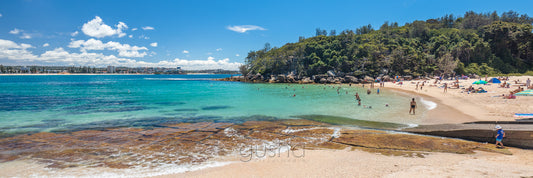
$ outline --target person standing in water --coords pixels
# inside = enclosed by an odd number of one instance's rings
[[[412,101],[410,103],[410,108],[409,113],[410,115],[412,110],[414,116],[415,112],[416,106],[415,98],[412,98]]]

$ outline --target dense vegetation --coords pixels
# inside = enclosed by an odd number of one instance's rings
[[[265,75],[294,73],[299,76],[308,76],[325,73],[330,70],[339,73],[351,74],[357,76],[369,75],[376,76],[380,74],[421,76],[447,74],[477,74],[522,73],[533,70],[533,18],[510,11],[499,15],[495,12],[491,13],[478,13],[470,11],[462,17],[456,17],[452,15],[446,15],[440,18],[423,21],[416,21],[400,26],[396,23],[385,22],[377,31],[370,25],[353,30],[343,30],[338,36],[333,29],[328,36],[326,30],[316,29],[316,36],[311,38],[300,37],[299,41],[295,43],[290,43],[278,48],[271,48],[267,42],[264,49],[249,52],[244,65],[240,69],[243,74],[254,74],[258,73]]]

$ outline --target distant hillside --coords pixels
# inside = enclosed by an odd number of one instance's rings
[[[316,36],[309,38],[300,37],[299,42],[287,44],[278,48],[271,48],[267,42],[264,49],[249,52],[244,65],[240,69],[243,74],[256,74],[269,75],[293,73],[298,76],[308,76],[326,73],[331,70],[337,73],[343,73],[358,76],[376,76],[380,74],[391,75],[410,75],[417,76],[447,74],[473,74],[522,73],[533,70],[533,41],[532,26],[533,18],[510,11],[499,15],[495,12],[491,13],[478,13],[470,11],[465,13],[463,17],[456,17],[452,15],[446,15],[440,18],[423,21],[416,21],[400,26],[396,23],[385,22],[377,31],[370,25],[353,30],[345,30],[338,34],[333,30],[328,34],[327,30],[316,29]]]

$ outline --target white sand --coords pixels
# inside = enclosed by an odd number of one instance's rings
[[[240,162],[221,167],[210,168],[202,170],[162,176],[158,177],[451,177],[510,177],[533,176],[533,151],[529,150],[511,149],[513,155],[505,155],[493,153],[481,152],[474,154],[431,153],[424,158],[395,156],[386,156],[379,154],[366,152],[358,150],[351,151],[347,150],[306,150],[305,157],[300,158],[281,156],[283,157],[267,158],[250,162]]]

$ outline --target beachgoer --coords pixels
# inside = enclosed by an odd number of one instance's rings
[[[531,83],[531,80],[528,78],[526,81],[526,88],[529,88]]]
[[[387,107],[389,107],[389,104],[384,105]]]
[[[412,110],[414,116],[415,112],[416,106],[415,98],[412,98],[412,101],[410,103],[410,108],[409,113],[410,115]]]
[[[447,83],[444,83],[444,92],[447,92],[447,87],[448,89],[447,84]]]
[[[371,94],[371,90],[369,89],[367,89],[367,94],[370,95]]]
[[[361,100],[358,100],[358,106],[361,106]]]
[[[359,95],[356,91],[355,97],[357,98],[355,99],[360,101],[361,100]]]
[[[380,93],[380,89],[378,87],[377,92],[378,95]]]
[[[504,146],[502,142],[502,140],[505,136],[505,132],[503,130],[501,126],[497,125],[494,127],[497,129],[497,133],[495,137],[496,139],[496,147],[499,148],[503,148]]]
[[[419,82],[417,82],[415,90],[418,90]]]

